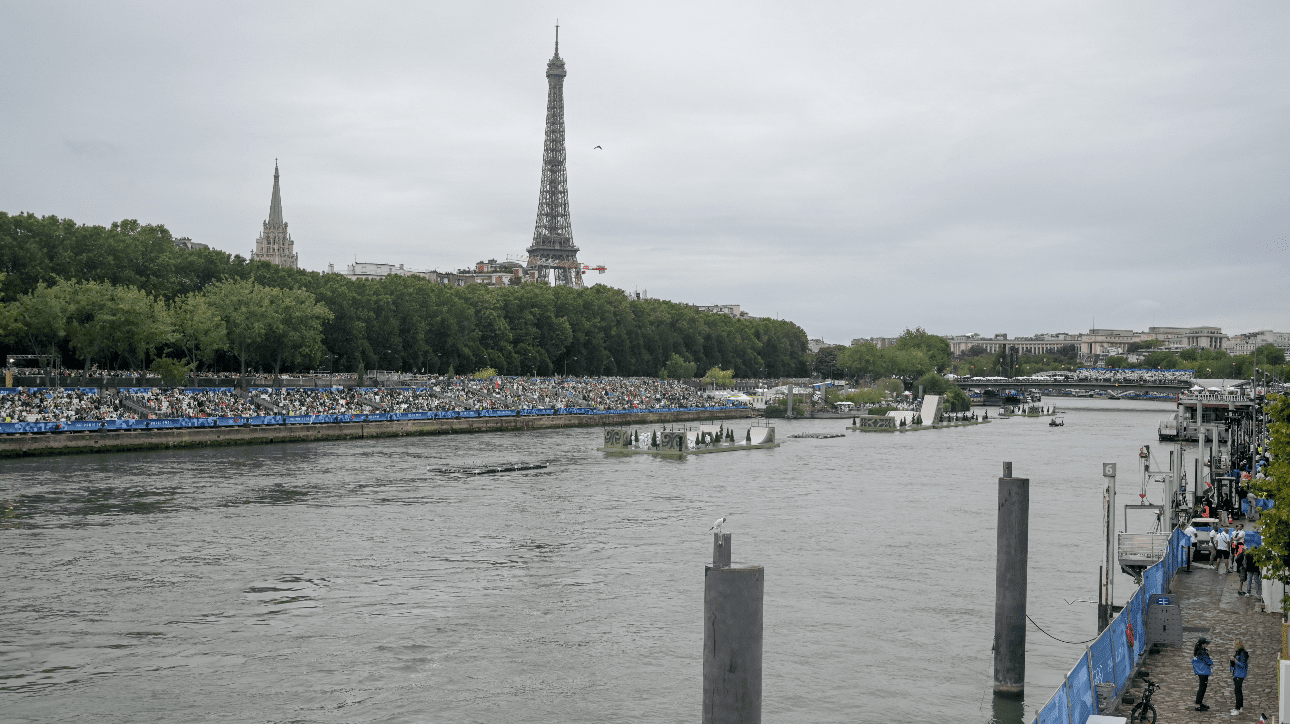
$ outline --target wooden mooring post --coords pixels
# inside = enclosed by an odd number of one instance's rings
[[[731,563],[731,533],[714,533],[713,563],[705,568],[703,687],[703,724],[761,724],[764,572],[761,566],[733,567]]]
[[[994,654],[994,693],[998,696],[1020,697],[1024,696],[1028,544],[1029,479],[1012,477],[1012,462],[1003,462],[1003,476],[998,479],[998,501]]]

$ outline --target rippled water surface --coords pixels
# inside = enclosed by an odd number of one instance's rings
[[[990,709],[996,490],[1001,460],[1031,479],[1030,614],[1051,634],[1079,641],[1095,634],[1095,585],[1101,555],[1101,461],[1119,461],[1121,490],[1137,487],[1136,455],[1172,404],[1059,400],[1067,426],[1051,430],[1043,419],[1012,419],[964,429],[812,440],[782,439],[793,432],[840,432],[844,420],[779,422],[780,448],[670,460],[597,454],[600,429],[465,435],[0,461],[0,508],[14,506],[0,524],[0,721],[618,722],[698,720],[700,714],[703,567],[711,552],[710,523],[728,514],[736,559],[766,566],[764,713],[767,722],[988,721]],[[1043,704],[1081,651],[1029,628],[1027,712]],[[427,467],[533,459],[551,462],[548,470],[464,478],[428,473]]]

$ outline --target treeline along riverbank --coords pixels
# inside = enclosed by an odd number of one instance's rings
[[[81,367],[147,369],[155,358],[173,359],[203,370],[286,372],[321,368],[342,373],[378,369],[421,373],[464,374],[491,368],[502,374],[655,376],[676,356],[701,371],[715,366],[733,370],[736,377],[805,376],[810,369],[806,333],[794,323],[771,319],[737,319],[662,300],[631,300],[622,291],[601,285],[579,290],[534,283],[496,289],[478,283],[456,288],[414,276],[390,276],[378,281],[352,281],[340,275],[282,268],[212,249],[178,249],[166,227],[125,220],[106,227],[77,224],[68,218],[0,213],[0,351],[9,354],[52,353]]]
[[[517,431],[590,426],[662,424],[676,422],[749,417],[757,414],[747,408],[709,408],[701,409],[640,412],[590,412],[582,414],[519,414],[515,411],[490,411],[488,416],[433,415],[414,419],[392,419],[395,415],[373,415],[351,416],[362,420],[306,422],[303,418],[277,417],[244,418],[246,422],[235,425],[160,427],[175,420],[133,420],[138,426],[131,429],[87,429],[74,423],[28,423],[36,432],[0,435],[0,457],[134,451],[139,450],[371,438],[501,431]],[[204,418],[214,424],[215,418]]]

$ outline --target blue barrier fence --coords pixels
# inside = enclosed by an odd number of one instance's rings
[[[1142,583],[1108,628],[1092,642],[1049,701],[1042,707],[1034,720],[1035,724],[1084,724],[1088,716],[1099,713],[1097,705],[1096,688],[1097,684],[1112,684],[1115,690],[1110,700],[1115,701],[1124,693],[1131,675],[1145,653],[1145,619],[1147,597],[1163,593],[1178,568],[1185,564],[1188,537],[1179,530],[1173,530],[1163,559],[1144,571]]]
[[[261,416],[186,418],[169,418],[129,420],[38,422],[16,422],[0,423],[0,434],[29,433],[79,432],[103,430],[126,430],[167,429],[250,425],[255,426],[293,424],[320,424],[409,420],[528,416],[537,415],[598,415],[737,410],[746,408],[731,406],[709,407],[598,410],[587,408],[536,408],[517,410],[438,411],[337,415]]]

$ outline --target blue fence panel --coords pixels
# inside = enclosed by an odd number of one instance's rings
[[[1262,538],[1261,537],[1261,533],[1254,531],[1247,531],[1245,537],[1246,543],[1248,547],[1257,547],[1261,545]]]
[[[1140,587],[1130,601],[1129,607],[1130,615],[1129,622],[1132,627],[1132,634],[1133,648],[1130,654],[1131,669],[1141,657],[1145,649],[1145,619],[1144,590]]]
[[[1040,724],[1070,724],[1069,709],[1067,699],[1066,685],[1063,684],[1039,713],[1036,720]]]
[[[1123,610],[1113,621],[1108,630],[1112,632],[1112,641],[1115,663],[1115,680],[1117,693],[1121,690],[1130,677],[1131,671],[1127,641],[1127,626],[1128,618]]]
[[[1089,675],[1088,654],[1084,653],[1067,677],[1066,685],[1069,704],[1070,722],[1083,724],[1090,715],[1097,714],[1095,696]]]
[[[68,421],[63,423],[63,430],[70,431],[96,431],[102,429],[103,425],[103,421]]]
[[[1173,536],[1175,541],[1175,556],[1173,567],[1166,571],[1166,584],[1171,581],[1174,573],[1180,568],[1187,564],[1190,554],[1190,537],[1186,535],[1180,530],[1175,529]]]
[[[1090,662],[1092,679],[1094,683],[1114,683],[1115,679],[1114,668],[1114,654],[1111,643],[1112,631],[1108,628],[1096,639],[1090,647],[1092,658]]]
[[[1144,570],[1143,579],[1143,587],[1147,590],[1148,594],[1156,594],[1164,592],[1164,573],[1165,567],[1162,563],[1158,563]]]
[[[282,424],[283,417],[279,416],[252,416],[248,418],[251,425],[273,425]]]
[[[215,418],[217,426],[237,426],[246,424],[249,418],[245,417],[220,417]]]
[[[27,432],[45,432],[44,428],[38,426],[46,424],[42,422],[0,422],[0,432],[10,433]]]

